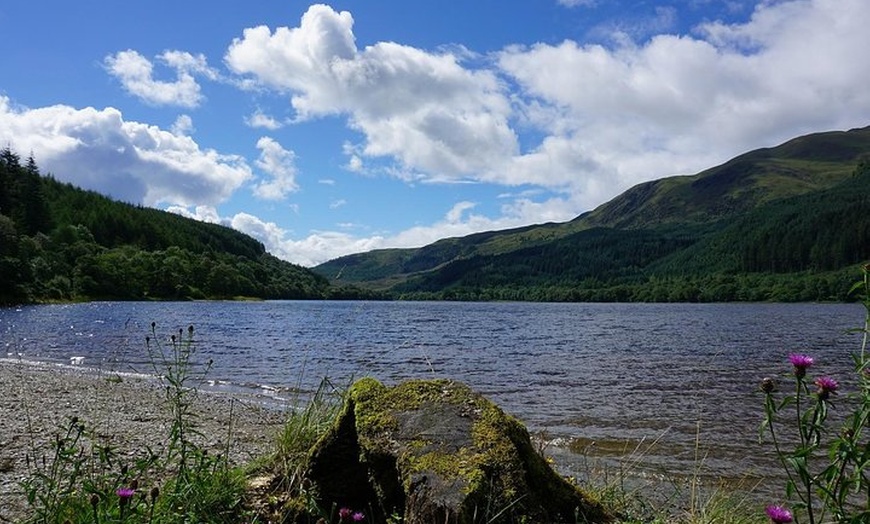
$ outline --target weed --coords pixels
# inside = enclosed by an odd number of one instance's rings
[[[787,477],[785,493],[794,513],[784,506],[770,505],[767,514],[774,523],[794,522],[813,524],[832,521],[858,524],[870,521],[870,449],[867,445],[865,429],[870,419],[870,364],[867,357],[867,345],[870,332],[870,266],[863,266],[863,279],[853,286],[852,292],[859,292],[866,312],[860,351],[853,355],[857,392],[840,396],[840,381],[828,376],[817,376],[813,381],[808,373],[816,361],[809,355],[794,354],[789,357],[792,368],[789,380],[793,382],[794,392],[777,399],[776,381],[766,377],[760,385],[764,395],[765,416],[760,435],[768,434]],[[838,431],[830,432],[829,414],[839,396],[850,409]]]
[[[192,403],[211,366],[211,362],[200,364],[195,361],[196,347],[193,326],[170,337],[168,345],[161,343],[156,333],[156,324],[152,323],[150,336],[145,340],[153,371],[164,387],[166,401],[172,416],[166,446],[156,451],[150,449],[137,453],[123,453],[108,443],[108,439],[88,430],[84,422],[74,416],[56,436],[47,451],[34,450],[27,457],[29,475],[22,483],[31,512],[25,524],[98,523],[223,523],[238,522],[243,512],[245,477],[241,471],[230,468],[226,453],[212,454],[198,444]]]

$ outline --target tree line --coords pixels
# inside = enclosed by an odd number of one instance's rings
[[[101,299],[131,300],[154,299],[215,299],[244,297],[270,299],[382,298],[377,294],[352,287],[334,287],[324,278],[303,267],[280,260],[266,252],[264,246],[253,238],[226,227],[197,221],[159,210],[118,202],[91,191],[85,191],[43,175],[32,157],[23,162],[8,146],[0,154],[0,304]]]
[[[702,302],[725,301],[846,301],[854,279],[860,274],[858,266],[870,259],[870,160],[859,163],[852,176],[830,189],[770,202],[732,219],[700,225],[671,225],[648,229],[595,228],[581,231],[553,242],[498,254],[461,256],[431,271],[412,277],[392,289],[399,297],[411,299],[579,301]]]

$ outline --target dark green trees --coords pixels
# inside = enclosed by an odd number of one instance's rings
[[[53,300],[117,299],[129,300],[251,297],[267,299],[300,299],[325,298],[331,294],[327,280],[301,267],[279,260],[268,253],[260,242],[234,230],[215,224],[202,223],[166,212],[117,202],[93,192],[84,191],[41,175],[32,156],[23,166],[17,154],[7,148],[0,152],[0,304]]]

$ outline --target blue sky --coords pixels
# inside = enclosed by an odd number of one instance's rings
[[[417,247],[445,237],[574,218],[640,182],[680,174],[691,174],[757,147],[772,146],[800,134],[870,125],[869,1],[863,0],[718,1],[714,0],[635,1],[607,0],[343,1],[323,4],[270,0],[240,0],[119,2],[114,0],[3,0],[0,15],[0,140],[57,178],[128,201],[232,226],[261,240],[272,254],[307,267],[346,254],[390,247]]]

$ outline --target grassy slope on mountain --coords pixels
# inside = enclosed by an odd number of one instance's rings
[[[631,188],[621,195],[575,220],[582,227],[601,226],[621,229],[634,228],[647,228],[663,224],[711,222],[741,214],[765,203],[828,188],[849,177],[862,155],[870,153],[870,127],[850,131],[819,133],[793,139],[777,147],[760,149],[739,156],[721,165],[691,176],[670,177],[640,184]]]
[[[566,224],[549,224],[443,240],[416,250],[390,250],[388,265],[371,253],[338,259],[315,268],[323,274],[340,271],[345,281],[362,282],[416,298],[475,297],[504,297],[492,289],[633,286],[644,282],[653,273],[695,279],[712,271],[831,271],[860,260],[864,252],[848,247],[833,247],[840,255],[827,256],[829,238],[844,243],[834,231],[851,232],[860,207],[842,200],[848,190],[849,179],[862,155],[870,154],[870,127],[846,132],[819,133],[793,139],[777,147],[756,150],[693,176],[673,177],[638,185],[598,208]],[[805,262],[785,265],[765,257],[785,257],[767,248],[773,244],[768,237],[786,226],[780,208],[767,205],[805,195],[818,195],[804,202],[803,222],[813,241],[788,234],[776,252],[794,247],[802,253],[812,251],[815,262],[805,263],[809,255],[791,257]],[[718,231],[755,209],[740,230],[730,229],[718,236]],[[738,245],[744,265],[726,268],[725,261],[733,259]],[[843,188],[827,192],[845,180]],[[849,245],[862,242],[859,234]],[[755,256],[752,266],[744,262]]]
[[[31,158],[23,166],[16,155],[7,149],[0,153],[0,264],[0,304],[44,300],[226,298],[241,296],[263,298],[325,298],[333,293],[326,279],[302,267],[282,261],[267,253],[263,245],[251,237],[226,227],[197,221],[159,210],[118,202],[91,191],[86,191],[41,175]]]
[[[409,298],[434,298],[552,300],[843,300],[852,280],[841,270],[870,259],[870,169],[870,163],[863,163],[853,176],[830,189],[763,204],[735,221],[711,225],[709,229],[685,226],[630,229],[595,228],[578,232],[546,245],[494,255],[477,255],[453,261],[436,270],[415,276],[393,289]],[[657,291],[647,290],[654,281]]]

